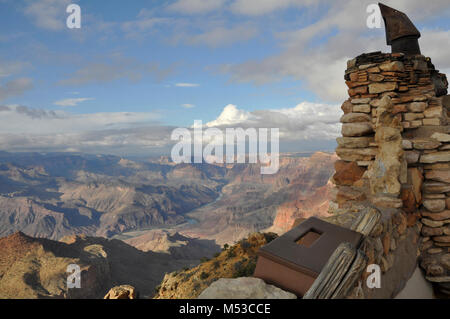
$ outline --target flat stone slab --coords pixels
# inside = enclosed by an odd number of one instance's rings
[[[198,299],[297,299],[296,295],[285,291],[272,285],[268,285],[261,279],[249,277],[241,277],[243,278],[230,279],[222,278],[212,284],[199,295]]]

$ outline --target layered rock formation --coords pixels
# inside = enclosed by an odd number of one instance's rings
[[[185,237],[173,230],[158,230],[153,230],[138,232],[143,234],[127,239],[123,236],[122,240],[126,243],[142,251],[146,252],[151,251],[161,253],[170,254],[174,259],[185,260],[199,260],[205,257],[209,257],[220,251],[220,247],[213,240],[209,240]]]
[[[300,194],[295,200],[289,201],[281,205],[277,208],[276,215],[272,226],[266,231],[271,231],[280,234],[284,233],[291,229],[299,218],[305,219],[313,216],[320,217],[324,217],[328,216],[329,201],[331,196],[331,191],[333,186],[331,182],[319,188],[313,194],[304,195]]]
[[[255,164],[235,164],[228,173],[227,177],[230,181],[222,190],[222,197],[217,202],[189,213],[188,216],[199,222],[191,225],[181,231],[181,234],[190,237],[196,237],[214,240],[221,245],[226,243],[232,244],[254,232],[273,232],[282,233],[291,228],[296,218],[314,215],[323,216],[327,215],[328,202],[331,196],[329,191],[331,187],[328,183],[334,171],[333,165],[337,158],[335,154],[318,152],[309,157],[304,157],[281,155],[280,168],[277,174],[271,175],[261,175],[259,166]]]
[[[333,172],[333,163],[336,159],[336,155],[320,152],[308,157],[302,157],[297,154],[281,154],[279,173],[272,175],[260,175],[260,164],[230,164],[225,167],[207,164],[163,164],[159,162],[145,163],[136,162],[113,156],[95,156],[79,154],[15,154],[2,152],[0,156],[0,237],[20,231],[34,237],[42,237],[57,240],[67,235],[79,234],[112,237],[125,233],[131,233],[146,229],[177,227],[183,225],[183,233],[189,237],[200,237],[217,241],[221,244],[235,242],[253,232],[260,231],[272,226],[277,214],[276,226],[283,230],[290,227],[294,218],[306,215],[310,212],[326,213],[329,186],[324,189]]]
[[[219,196],[220,187],[225,184],[225,169],[211,165],[191,165],[187,164],[172,166],[133,162],[113,156],[102,156],[63,154],[0,153],[0,236],[5,236],[20,231],[32,236],[58,240],[67,235],[79,234],[110,237],[122,232],[158,226],[163,227],[187,222],[183,215],[187,212],[212,201]]]
[[[118,285],[131,284],[141,293],[143,298],[153,296],[155,286],[160,283],[165,273],[198,263],[196,259],[176,259],[166,253],[143,252],[120,241],[89,237],[66,237],[61,242],[42,238],[33,238],[21,233],[16,233],[4,238],[0,238],[0,298],[12,299],[17,298],[31,299],[40,298],[74,298],[78,299],[103,298],[110,288]],[[80,267],[81,288],[68,289],[67,284],[68,276],[67,267],[74,264]],[[114,290],[109,294],[109,298],[123,297],[128,290],[128,297],[135,295],[130,289],[122,287]]]

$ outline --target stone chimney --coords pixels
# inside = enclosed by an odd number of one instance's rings
[[[335,163],[336,173],[333,178],[335,185],[333,200],[329,211],[337,216],[343,213],[355,212],[372,207],[380,211],[384,226],[378,235],[383,245],[383,251],[380,258],[383,271],[387,272],[394,264],[392,255],[401,240],[405,240],[403,227],[416,227],[421,236],[417,238],[420,251],[420,265],[425,270],[427,279],[435,283],[441,292],[450,294],[450,133],[449,119],[450,98],[447,94],[448,83],[445,75],[436,70],[430,59],[420,55],[406,55],[402,53],[388,53],[375,52],[361,55],[349,61],[345,75],[349,98],[342,106],[342,137],[337,139],[338,145],[336,152],[341,159]]]

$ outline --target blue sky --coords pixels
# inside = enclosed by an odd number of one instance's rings
[[[127,153],[133,148],[156,149],[166,144],[171,127],[191,126],[196,119],[208,123],[244,125],[246,120],[258,118],[258,126],[283,125],[282,118],[298,119],[281,136],[290,141],[305,141],[304,145],[329,148],[339,131],[339,106],[345,98],[346,92],[343,77],[346,61],[360,53],[378,50],[388,51],[384,41],[384,29],[368,29],[366,25],[366,6],[374,1],[276,0],[170,0],[150,1],[0,0],[0,111],[0,147],[5,150],[66,150],[93,151],[103,147],[102,152]],[[407,13],[422,32],[421,47],[441,71],[450,70],[450,60],[446,50],[450,41],[449,21],[450,7],[448,1],[397,0],[385,2]],[[66,28],[66,9],[69,3],[79,4],[82,14],[82,27],[78,30]],[[147,129],[153,133],[153,138],[141,138]],[[92,138],[93,131],[103,138]],[[316,138],[320,143],[312,143]]]
[[[126,2],[117,0],[106,3],[99,1],[77,1],[82,10],[82,30],[70,30],[63,26],[54,30],[49,27],[36,26],[36,17],[23,14],[26,2],[20,3],[14,1],[3,3],[7,10],[1,10],[0,16],[4,34],[17,37],[8,41],[1,51],[2,60],[9,61],[11,57],[32,64],[23,69],[23,75],[33,79],[33,87],[21,96],[9,98],[5,101],[37,108],[61,109],[53,103],[62,99],[87,97],[93,99],[79,104],[69,110],[76,113],[97,112],[157,112],[163,122],[178,125],[191,125],[195,119],[213,120],[228,103],[245,106],[247,110],[262,108],[291,106],[302,100],[313,100],[315,95],[301,87],[301,83],[287,78],[280,82],[261,85],[250,83],[237,83],[229,81],[229,75],[219,72],[222,64],[238,64],[250,60],[262,59],[278,52],[279,48],[274,45],[276,41],[271,31],[267,30],[240,40],[238,33],[231,36],[236,38],[211,43],[206,40],[197,44],[187,44],[175,39],[178,35],[170,26],[162,25],[130,35],[124,29],[124,24],[139,20],[139,14],[146,10],[157,10],[155,16],[170,19],[189,19],[189,15],[167,11],[161,1],[134,1]],[[85,65],[105,64],[113,69],[115,64],[128,63],[137,65],[154,64],[161,69],[161,75],[136,71],[138,79],[130,79],[125,74],[114,80],[87,80],[82,83],[63,83],[74,73]],[[210,23],[218,23],[220,27],[233,29],[235,24],[258,23],[263,17],[248,19],[225,13],[214,13]],[[202,22],[203,16],[186,28],[204,32]],[[104,32],[97,30],[100,23],[115,23]],[[177,83],[189,83],[197,85],[190,87],[178,87]],[[286,12],[286,16],[302,16],[302,9],[295,14]],[[63,11],[60,18],[62,25],[68,15]],[[277,29],[283,29],[281,22]],[[196,106],[187,109],[186,105]]]

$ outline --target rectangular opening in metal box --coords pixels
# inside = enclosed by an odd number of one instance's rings
[[[319,239],[322,234],[323,233],[314,229],[311,229],[308,231],[295,241],[297,243],[295,244],[301,245],[307,248],[311,247],[314,243],[315,242]]]

